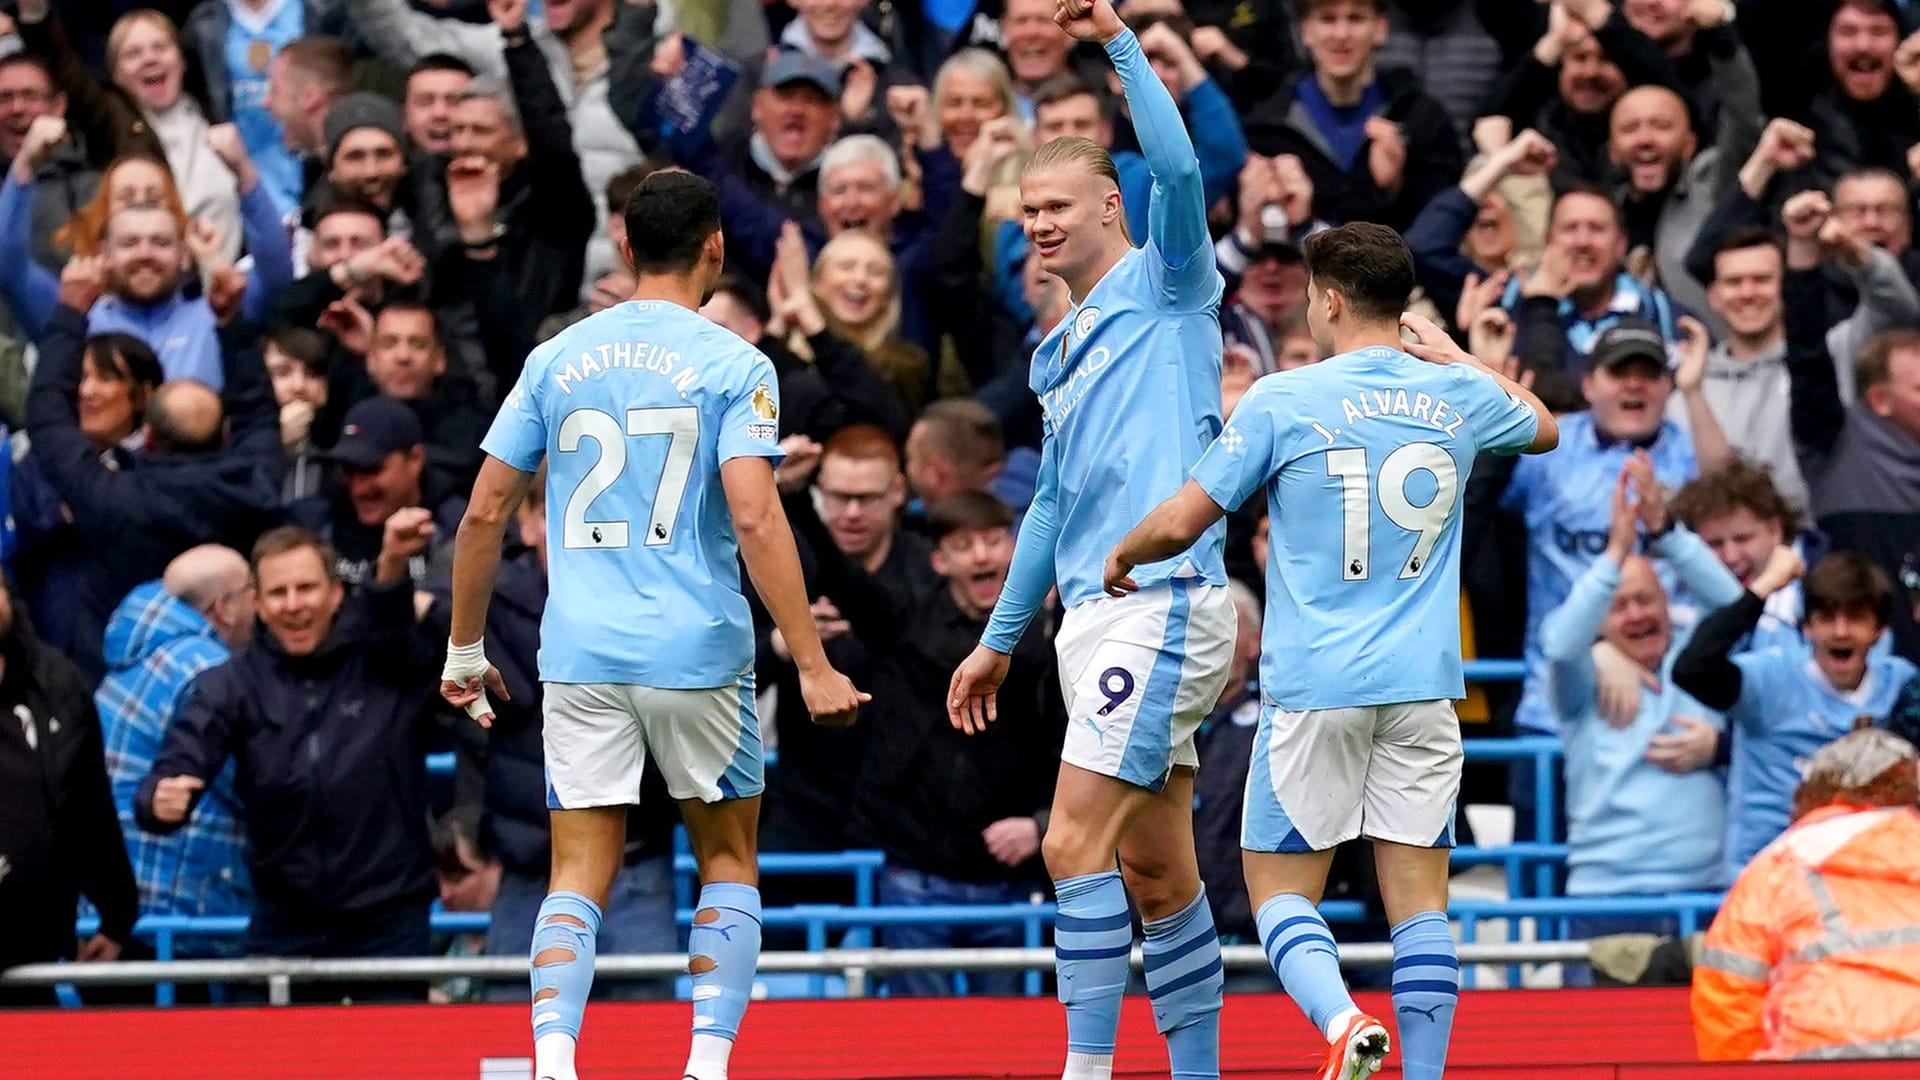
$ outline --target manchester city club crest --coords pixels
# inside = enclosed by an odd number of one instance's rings
[[[1076,318],[1074,329],[1076,336],[1084,339],[1090,335],[1100,313],[1098,308],[1089,307],[1082,310]]]

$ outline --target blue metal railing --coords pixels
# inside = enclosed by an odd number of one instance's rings
[[[1510,899],[1503,901],[1455,901],[1449,912],[1460,923],[1463,940],[1474,941],[1482,920],[1505,918],[1509,940],[1514,939],[1517,919],[1555,920],[1590,915],[1674,915],[1686,934],[1697,928],[1700,916],[1718,908],[1719,895],[1693,893],[1662,897],[1612,898],[1558,898],[1550,896],[1555,869],[1566,860],[1566,845],[1552,841],[1556,825],[1558,740],[1550,736],[1469,739],[1463,745],[1468,762],[1531,763],[1537,812],[1535,837],[1500,846],[1462,847],[1452,853],[1458,866],[1496,865],[1504,872]],[[763,875],[847,875],[853,884],[854,905],[804,905],[763,910],[764,927],[804,930],[810,951],[840,944],[858,947],[872,944],[875,930],[916,925],[1019,925],[1025,946],[1040,947],[1055,912],[1051,903],[922,907],[887,907],[876,905],[877,878],[886,860],[881,852],[853,850],[829,853],[763,853],[758,864]],[[149,916],[136,925],[136,934],[152,940],[158,960],[172,960],[181,941],[235,939],[246,933],[247,918]],[[698,876],[682,830],[675,830],[674,883],[677,920],[683,928],[691,924]],[[1524,677],[1524,663],[1516,660],[1477,660],[1464,664],[1467,679],[1474,682],[1511,682]],[[436,933],[478,933],[487,930],[488,914],[434,911],[431,926]],[[1366,907],[1359,901],[1327,901],[1320,909],[1330,923],[1352,923],[1366,919]],[[452,774],[455,756],[448,753],[428,756],[430,773]],[[172,984],[157,988],[156,1005],[171,1005],[175,996]],[[1039,993],[1041,974],[1029,971],[1025,983],[1028,994]],[[808,976],[813,994],[825,993],[826,975]],[[1527,867],[1533,867],[1533,896],[1528,891]],[[90,922],[78,928],[82,937],[94,931]],[[829,939],[836,931],[844,936],[838,943]]]

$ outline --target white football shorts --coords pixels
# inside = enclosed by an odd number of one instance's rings
[[[1223,692],[1238,629],[1237,613],[1226,589],[1191,580],[1177,580],[1121,597],[1104,596],[1075,605],[1065,613],[1055,644],[1069,724],[1062,755],[1064,762],[1158,792],[1175,765],[1198,767],[1193,735]]]
[[[752,677],[750,672],[734,686],[710,689],[664,689],[637,685],[544,683],[543,730],[549,809],[572,809],[639,804],[642,768],[651,753],[673,799],[697,799],[706,803],[757,796],[764,790],[764,764]]]
[[[1452,847],[1455,807],[1461,782],[1463,755],[1459,725],[1450,699],[1410,703],[1290,712],[1264,702],[1256,732],[1245,797],[1241,847],[1256,852],[1321,852],[1357,836],[1427,848]]]

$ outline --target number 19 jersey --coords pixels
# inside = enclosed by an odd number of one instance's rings
[[[549,595],[542,623],[539,670],[543,682],[634,684],[669,690],[731,686],[752,666],[754,642],[750,611],[740,587],[735,534],[718,469],[736,456],[778,460],[778,384],[771,361],[741,338],[684,307],[664,301],[629,301],[590,316],[534,350],[481,445],[485,452],[517,470],[533,472],[545,457]]]
[[[1217,503],[1233,510],[1263,486],[1268,494],[1270,541],[1260,680],[1263,696],[1284,710],[1336,709],[1458,698],[1464,695],[1460,653],[1458,540],[1461,501],[1475,456],[1482,450],[1515,454],[1530,444],[1538,429],[1533,411],[1483,372],[1464,366],[1427,364],[1397,349],[1373,346],[1258,380],[1190,474]]]

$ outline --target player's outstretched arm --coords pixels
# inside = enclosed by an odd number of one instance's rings
[[[1168,559],[1188,549],[1226,512],[1196,480],[1189,479],[1182,488],[1156,508],[1120,541],[1109,557],[1103,578],[1106,591],[1112,596],[1122,596],[1139,588],[1129,575],[1134,567]]]
[[[448,653],[441,680],[441,694],[450,704],[464,709],[483,727],[490,726],[493,713],[485,691],[492,690],[505,700],[509,697],[499,671],[488,662],[483,651],[488,606],[495,585],[505,531],[528,489],[534,474],[521,471],[490,455],[485,456],[455,540]]]
[[[1195,149],[1179,107],[1156,74],[1135,36],[1116,14],[1110,0],[1059,0],[1055,21],[1077,39],[1100,42],[1114,64],[1130,109],[1137,138],[1153,181],[1149,213],[1149,238],[1168,268],[1184,268],[1196,257],[1208,259],[1206,268],[1211,271],[1212,240],[1207,227],[1203,181]]]
[[[1059,536],[1057,451],[1053,438],[1044,440],[1035,496],[1022,518],[1008,575],[979,645],[956,670],[949,686],[948,715],[952,726],[968,734],[978,734],[997,718],[996,692],[1008,672],[1008,658],[1056,581],[1055,562]]]
[[[724,461],[719,472],[748,576],[786,642],[800,677],[803,697],[815,724],[844,725],[854,722],[860,705],[871,699],[828,663],[809,605],[805,583],[791,529],[782,506],[771,461],[765,457],[741,456]]]
[[[1556,418],[1530,387],[1461,349],[1445,331],[1429,319],[1409,312],[1401,316],[1401,327],[1413,334],[1416,340],[1402,345],[1406,352],[1422,360],[1438,364],[1462,364],[1473,368],[1492,378],[1510,395],[1528,405],[1535,415],[1537,427],[1534,439],[1522,452],[1534,455],[1552,450],[1559,444]]]

